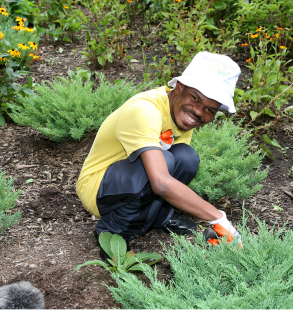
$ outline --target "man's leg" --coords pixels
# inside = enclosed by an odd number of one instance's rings
[[[103,231],[119,234],[129,241],[136,235],[140,235],[154,226],[160,228],[166,221],[170,219],[174,211],[171,205],[166,202],[159,196],[154,194],[148,181],[147,176],[140,157],[135,162],[131,163],[127,160],[120,161],[112,165],[108,168],[101,185],[97,200],[99,211],[102,217],[97,224],[96,231],[98,235]],[[174,146],[168,151],[163,151],[170,174],[177,179],[185,184],[189,183],[195,175],[199,164],[199,159],[197,154],[192,148],[185,144],[179,144]]]

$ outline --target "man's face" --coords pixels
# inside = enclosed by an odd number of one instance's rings
[[[173,97],[173,101],[170,103],[170,110],[172,118],[174,122],[178,128],[184,131],[188,131],[196,127],[202,126],[212,121],[214,118],[221,104],[214,100],[210,99],[206,97],[200,92],[194,88],[188,87],[179,82],[177,82],[176,86],[173,92],[176,96]]]

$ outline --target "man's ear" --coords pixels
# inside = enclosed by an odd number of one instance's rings
[[[175,94],[177,95],[184,89],[185,85],[178,81],[177,82],[177,83],[174,90]]]

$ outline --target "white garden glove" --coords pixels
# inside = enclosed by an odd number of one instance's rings
[[[227,243],[230,243],[234,238],[234,237],[238,239],[239,245],[242,249],[243,245],[241,241],[241,236],[238,231],[234,228],[230,221],[228,220],[225,212],[220,210],[219,210],[223,215],[223,217],[217,220],[211,221],[208,222],[213,225],[213,228],[218,235],[222,237],[227,235]],[[210,243],[214,245],[215,244],[219,244],[219,243],[218,239],[212,239]]]

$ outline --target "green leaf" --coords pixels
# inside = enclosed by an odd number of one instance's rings
[[[271,110],[270,109],[266,109],[265,108],[264,113],[272,117],[276,117],[275,113]]]
[[[267,156],[274,160],[275,160],[275,159],[270,150],[265,144],[261,143],[260,146],[261,149],[265,152]]]
[[[35,96],[35,94],[32,89],[31,89],[24,87],[23,86],[22,91],[26,94],[31,96]]]
[[[250,111],[250,115],[253,121],[255,119],[258,114],[258,113],[254,111]]]
[[[271,141],[267,134],[264,134],[263,137],[264,141],[276,147],[277,147],[281,148],[280,144],[278,142],[275,138],[272,140]]]
[[[218,10],[225,10],[227,6],[228,5],[224,2],[220,1],[216,1],[214,4],[215,8]]]
[[[92,260],[88,261],[82,264],[77,265],[73,271],[74,272],[76,271],[82,267],[89,265],[99,265],[105,268],[105,269],[109,269],[109,268],[106,263],[100,260]]]
[[[135,257],[140,261],[143,261],[149,259],[153,259],[157,260],[158,259],[162,259],[163,257],[157,253],[155,252],[150,252],[152,253],[146,252],[140,252],[142,253],[137,253]]]
[[[102,232],[99,236],[99,241],[100,245],[105,252],[106,252],[108,256],[112,258],[113,254],[111,250],[110,243],[111,237],[112,239],[112,234],[109,232]]]
[[[137,259],[135,257],[136,254],[134,252],[130,251],[126,253],[124,261],[122,268],[126,270],[127,269],[131,266],[137,263]]]
[[[144,263],[139,263],[141,264],[137,264],[129,268],[128,271],[140,271],[144,272],[146,268],[149,269],[150,267],[149,265]]]
[[[111,239],[110,242],[110,247],[118,267],[119,267],[123,264],[126,254],[127,250],[127,246],[126,242],[122,236],[115,234],[114,234]]]
[[[0,127],[3,127],[5,124],[5,120],[2,114],[0,112]]]
[[[29,183],[33,183],[34,181],[34,179],[30,178],[32,179],[28,179],[25,183],[25,184]]]

